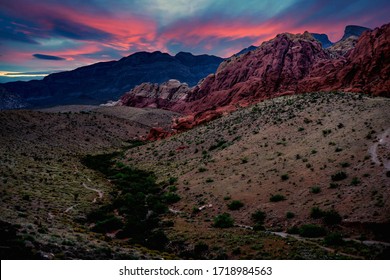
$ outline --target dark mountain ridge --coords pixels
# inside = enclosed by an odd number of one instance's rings
[[[139,52],[116,61],[102,62],[82,67],[69,71],[56,73],[49,75],[42,80],[36,80],[25,82],[13,82],[1,84],[0,85],[6,92],[19,96],[26,107],[43,107],[68,104],[98,104],[117,99],[125,92],[129,90],[135,86],[144,82],[161,83],[171,79],[176,79],[187,83],[191,86],[195,85],[199,80],[214,72],[224,59],[215,56],[207,55],[193,55],[190,53],[180,52],[174,56],[157,51],[152,53],[146,52]],[[15,103],[13,108],[19,108],[20,104]],[[12,109],[10,108],[0,108],[1,109]]]

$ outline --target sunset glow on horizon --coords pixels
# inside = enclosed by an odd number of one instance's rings
[[[390,4],[387,0],[357,1],[342,0],[336,1],[326,1],[322,0],[310,1],[291,0],[287,1],[250,1],[204,0],[194,1],[174,0],[170,1],[160,0],[120,0],[116,1],[94,0],[79,1],[73,0],[66,1],[50,0],[37,1],[29,0],[14,0],[3,3],[0,7],[0,31],[1,35],[0,48],[0,71],[10,73],[42,72],[47,73],[71,69],[101,61],[117,60],[124,56],[140,51],[162,51],[173,55],[180,51],[190,52],[194,54],[210,54],[222,57],[227,57],[251,45],[259,45],[264,41],[270,39],[283,32],[300,33],[307,31],[317,33],[326,33],[331,41],[338,41],[342,36],[346,25],[359,25],[371,28],[378,27],[390,21]]]

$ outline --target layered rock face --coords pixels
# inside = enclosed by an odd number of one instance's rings
[[[138,86],[131,90],[122,97],[119,102],[119,105],[131,106],[136,107],[143,107],[160,108],[167,109],[178,103],[183,102],[187,96],[190,89],[187,83],[182,83],[177,80],[172,79],[168,81],[161,84],[153,83],[144,83]]]
[[[168,109],[186,114],[187,116],[175,121],[174,129],[187,129],[201,123],[217,117],[224,113],[235,110],[239,106],[245,106],[266,99],[282,95],[319,91],[343,91],[360,92],[375,95],[390,96],[390,23],[372,31],[364,32],[353,49],[348,51],[343,55],[324,49],[318,41],[308,32],[296,35],[290,34],[281,34],[272,40],[265,42],[258,48],[239,56],[234,56],[222,62],[218,68],[217,72],[208,76],[192,89],[180,91],[180,95],[171,95],[175,98],[169,100],[169,95],[163,95],[166,97],[160,108]],[[158,104],[160,103],[143,101],[139,103],[135,102],[126,103],[141,107]],[[152,94],[152,100],[162,99],[157,96],[158,91]]]

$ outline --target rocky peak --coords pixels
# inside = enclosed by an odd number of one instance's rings
[[[267,99],[282,95],[321,91],[331,91],[362,92],[377,95],[390,96],[390,23],[370,32],[363,33],[355,47],[344,55],[333,55],[331,51],[323,48],[320,43],[310,33],[296,34],[283,33],[278,35],[273,39],[263,43],[256,49],[239,56],[233,56],[221,63],[215,74],[210,74],[193,88],[183,87],[176,81],[165,89],[161,86],[147,84],[147,93],[142,91],[142,85],[131,93],[129,98],[122,99],[124,104],[140,107],[153,106],[183,113],[187,116],[175,120],[173,127],[178,130],[184,130],[218,117],[222,114],[236,110],[239,106],[246,106]],[[143,98],[150,97],[149,101]]]
[[[353,25],[348,25],[345,29],[344,34],[341,40],[340,40],[328,48],[331,53],[337,56],[343,56],[345,55],[354,48],[357,43],[359,38],[363,33],[364,31],[371,30],[371,29],[365,27]]]
[[[327,34],[311,33],[313,37],[321,43],[323,48],[327,48],[333,45],[333,44],[329,39]]]
[[[349,25],[345,27],[344,35],[340,41],[344,40],[352,36],[354,36],[358,38],[361,36],[364,31],[371,30],[370,28],[354,25]]]

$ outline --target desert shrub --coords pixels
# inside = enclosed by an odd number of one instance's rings
[[[238,210],[244,206],[244,202],[243,204],[242,202],[238,200],[235,200],[231,201],[228,205],[228,209],[231,210]]]
[[[360,178],[354,177],[353,177],[351,181],[351,185],[356,186],[360,184],[362,182],[358,179]]]
[[[325,137],[331,133],[331,130],[329,129],[325,130],[322,131],[324,137]]]
[[[111,216],[106,219],[102,221],[98,221],[92,229],[93,231],[97,232],[104,233],[116,230],[122,228],[123,224],[123,222],[118,218],[114,216]]]
[[[281,178],[284,182],[285,181],[289,179],[289,175],[287,174],[283,174],[282,176],[281,174]]]
[[[257,224],[263,224],[265,220],[266,216],[266,213],[260,210],[257,210],[257,211],[253,213],[251,217],[253,221]]]
[[[195,256],[201,256],[209,250],[209,246],[205,243],[201,241],[196,244],[195,243],[194,250],[193,249]]]
[[[228,228],[233,226],[234,225],[234,221],[230,214],[226,213],[222,213],[224,214],[216,215],[218,216],[214,217],[214,221],[213,226],[217,228]]]
[[[347,178],[347,174],[343,171],[340,171],[338,172],[333,175],[331,175],[332,182],[333,181],[339,181],[343,180]]]
[[[325,224],[329,225],[333,225],[341,223],[342,219],[341,215],[335,210],[334,209],[327,211],[323,212],[323,220]]]
[[[332,246],[339,246],[344,244],[344,241],[342,236],[341,233],[337,232],[333,232],[335,233],[330,233],[326,236],[324,237],[324,241],[325,245]]]
[[[164,201],[168,204],[172,204],[177,202],[180,201],[181,198],[180,197],[178,194],[172,192],[168,192],[163,195],[163,197]]]
[[[294,213],[289,211],[289,212],[286,213],[286,217],[287,219],[291,219],[295,217],[295,214]]]
[[[274,194],[276,195],[271,195],[270,200],[270,202],[277,202],[282,201],[287,199],[281,194]]]
[[[331,182],[329,188],[334,189],[339,187],[339,184]]]
[[[293,227],[287,229],[287,233],[290,234],[299,234],[299,226],[298,228],[295,224]]]
[[[299,229],[299,235],[303,237],[313,238],[320,237],[326,235],[326,229],[320,226],[312,224],[304,224],[306,225],[302,225]]]
[[[198,172],[201,172],[199,173],[207,171],[208,169],[204,167],[199,167]]]
[[[149,234],[147,239],[145,243],[145,245],[152,249],[161,250],[163,250],[168,242],[169,240],[163,231],[158,229],[158,230],[153,231]]]
[[[342,162],[341,161],[340,166],[346,168],[344,167],[349,167],[350,165],[350,163],[346,162]]]
[[[316,219],[322,218],[324,215],[324,211],[322,210],[318,207],[314,207],[311,209],[310,216],[311,218]]]
[[[171,185],[175,184],[178,180],[178,178],[176,177],[170,177],[168,180],[169,184]]]
[[[313,186],[310,190],[311,193],[316,194],[320,193],[321,192],[321,188],[318,186]]]

